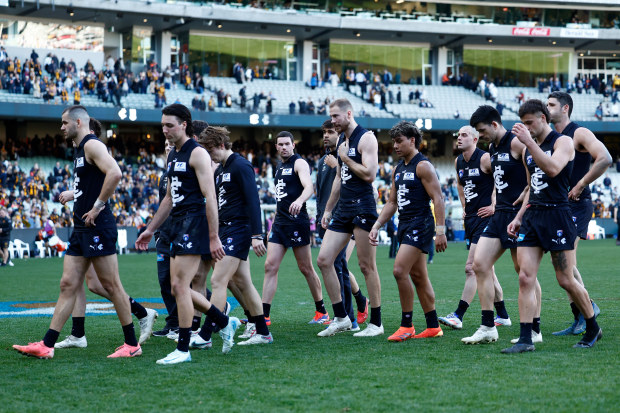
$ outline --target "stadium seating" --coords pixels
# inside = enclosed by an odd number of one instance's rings
[[[256,93],[273,94],[272,109],[274,114],[289,114],[289,103],[295,102],[295,114],[299,113],[297,102],[301,99],[307,102],[310,97],[317,108],[327,97],[331,100],[342,97],[349,99],[358,113],[362,108],[368,116],[380,118],[439,119],[452,119],[457,109],[461,118],[467,118],[476,107],[483,104],[495,104],[486,100],[478,94],[460,87],[393,84],[388,87],[396,98],[397,88],[401,87],[402,103],[387,104],[386,111],[378,108],[361,98],[361,91],[358,85],[351,86],[350,92],[346,92],[342,86],[335,87],[328,83],[311,90],[303,81],[294,81],[259,79],[238,84],[234,78],[226,77],[204,77],[207,90],[201,95],[207,101],[212,97],[216,100],[216,92],[220,89],[231,95],[234,103],[232,107],[216,107],[214,111],[226,113],[238,113],[245,110],[251,111],[253,107],[252,96]],[[503,120],[518,120],[517,114],[519,106],[516,100],[517,93],[523,92],[526,99],[534,98],[546,101],[548,92],[539,93],[537,88],[528,87],[498,87],[498,100],[505,106]],[[572,93],[575,106],[571,118],[576,121],[596,121],[594,114],[597,105],[607,100],[600,94]],[[122,106],[140,109],[155,109],[155,98],[153,94],[139,94],[131,93],[121,99]],[[193,90],[186,90],[178,84],[176,88],[166,90],[166,105],[177,101],[191,108],[192,99],[199,95]],[[0,102],[13,103],[45,104],[41,98],[36,98],[31,95],[11,94],[4,90],[0,90]],[[409,104],[408,99],[409,92],[417,89],[425,91],[427,101],[433,104],[432,108],[421,107],[417,104]],[[93,95],[82,95],[81,103],[87,107],[114,107],[112,102],[103,102]],[[239,90],[246,85],[246,110],[239,106]],[[265,100],[261,100],[258,111],[265,112]],[[619,121],[620,118],[606,117],[605,121]],[[56,97],[55,101],[47,104],[61,104],[60,98]],[[68,103],[74,103],[71,98]]]
[[[439,86],[403,85],[390,85],[390,89],[395,97],[399,86],[401,88],[402,100],[402,104],[388,104],[387,110],[400,117],[413,119],[420,118],[443,119],[452,119],[457,110],[462,118],[467,119],[470,115],[478,106],[486,104],[493,104],[480,96],[464,88],[458,87]],[[408,96],[410,91],[414,91],[417,89],[424,92],[426,96],[426,101],[432,103],[433,107],[421,107],[417,104],[408,103]],[[516,119],[516,115],[512,112],[505,110],[503,114],[503,119]]]
[[[367,102],[356,96],[346,92],[341,86],[335,87],[329,84],[313,89],[307,86],[301,81],[294,81],[259,79],[238,84],[234,78],[218,77],[209,77],[204,79],[206,87],[214,93],[221,89],[226,93],[230,93],[233,98],[237,103],[237,111],[241,110],[238,106],[239,97],[238,93],[242,86],[246,86],[246,92],[247,100],[246,107],[251,109],[253,105],[252,96],[262,93],[266,96],[271,92],[275,98],[272,102],[274,114],[289,114],[289,103],[294,102],[296,106],[295,113],[300,113],[297,103],[301,98],[305,103],[311,97],[316,109],[327,97],[331,100],[344,97],[350,100],[357,112],[363,108],[371,117],[394,117],[390,114],[372,106]],[[263,99],[260,104],[261,113],[265,108],[265,102]]]

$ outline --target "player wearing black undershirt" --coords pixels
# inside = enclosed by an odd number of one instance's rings
[[[248,257],[250,245],[257,256],[262,257],[266,251],[263,241],[260,204],[255,179],[255,172],[250,162],[237,153],[233,152],[228,130],[226,128],[209,126],[198,136],[198,141],[209,153],[213,161],[219,164],[215,172],[215,187],[217,195],[219,224],[219,234],[226,256],[215,264],[211,278],[212,294],[211,303],[223,309],[226,301],[226,289],[230,284],[234,284],[238,292],[242,295],[241,300],[249,314],[248,323],[255,326],[254,334],[246,341],[238,343],[242,345],[257,344],[268,344],[273,342],[273,338],[268,328],[262,311],[261,298],[252,282]],[[199,334],[190,341],[190,348],[201,348],[208,347],[211,341],[211,326],[205,323]]]

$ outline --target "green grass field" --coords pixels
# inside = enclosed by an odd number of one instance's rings
[[[12,350],[11,344],[40,340],[49,326],[50,317],[0,318],[0,387],[1,411],[11,412],[84,411],[247,411],[268,412],[291,411],[406,411],[420,408],[424,411],[502,411],[587,412],[618,411],[620,403],[620,326],[616,322],[620,317],[620,248],[611,240],[581,242],[579,253],[579,266],[591,296],[603,310],[599,320],[605,338],[592,349],[572,349],[577,337],[554,337],[550,333],[564,328],[572,317],[565,294],[555,280],[548,255],[544,259],[539,276],[543,291],[542,330],[544,341],[533,354],[505,355],[499,353],[519,333],[517,300],[518,284],[508,253],[496,265],[513,327],[501,327],[498,343],[465,347],[459,339],[474,332],[480,322],[480,305],[476,296],[465,318],[463,331],[444,329],[444,338],[388,343],[386,337],[398,328],[401,314],[396,286],[391,272],[392,262],[385,247],[378,249],[378,265],[382,281],[383,319],[386,335],[364,339],[345,333],[329,338],[316,337],[320,327],[307,324],[315,310],[305,281],[297,269],[291,253],[287,255],[280,271],[279,287],[272,309],[274,345],[235,347],[229,355],[221,355],[221,339],[214,335],[214,349],[192,352],[192,363],[165,367],[154,363],[174,349],[174,341],[152,337],[143,347],[143,355],[136,359],[113,360],[105,358],[122,342],[122,333],[116,316],[87,316],[86,329],[89,346],[85,349],[57,350],[53,360],[29,359]],[[14,268],[0,268],[0,301],[56,301],[62,265],[61,258],[17,260]],[[429,270],[436,295],[439,316],[455,311],[463,286],[466,251],[463,244],[450,244],[447,253],[437,254]],[[155,254],[119,256],[121,277],[128,293],[137,298],[159,298],[159,287],[156,274]],[[264,260],[252,256],[253,279],[261,291]],[[420,332],[425,326],[423,312],[416,300],[413,323]],[[356,274],[360,274],[354,256],[350,266]],[[69,321],[60,338],[71,333]],[[236,309],[232,314],[242,318],[242,310]],[[161,316],[155,327],[164,325]],[[89,293],[88,300],[99,299]]]

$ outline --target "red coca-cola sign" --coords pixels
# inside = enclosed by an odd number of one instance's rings
[[[550,28],[538,27],[531,28],[525,27],[512,27],[512,36],[550,36]]]

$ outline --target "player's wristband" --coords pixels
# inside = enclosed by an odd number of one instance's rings
[[[97,199],[94,204],[94,208],[100,210],[104,209],[105,206],[105,202],[101,201],[102,200]]]
[[[445,225],[441,226],[436,226],[436,236],[445,235],[445,229],[446,229]]]
[[[251,239],[254,240],[259,240],[263,241],[264,239],[262,235],[258,235],[256,236],[252,236]]]

